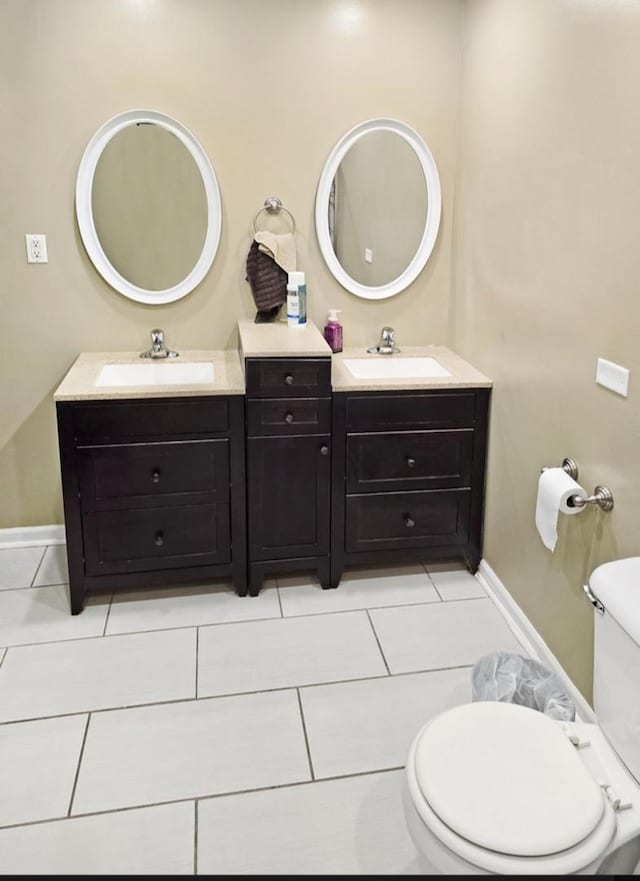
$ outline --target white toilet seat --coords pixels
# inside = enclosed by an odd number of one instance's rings
[[[587,771],[577,753],[557,724],[542,714],[524,707],[496,702],[478,702],[457,707],[436,717],[418,732],[411,747],[406,770],[409,796],[421,821],[437,841],[457,857],[482,871],[498,874],[573,874],[597,862],[613,839],[616,829],[615,813],[600,787]]]

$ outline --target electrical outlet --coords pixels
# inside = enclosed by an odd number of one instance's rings
[[[48,262],[46,242],[46,234],[25,234],[27,254],[27,261],[30,263],[44,263]]]
[[[374,262],[373,261],[373,254],[371,249],[367,247],[364,252],[364,256],[365,262],[370,263]]]

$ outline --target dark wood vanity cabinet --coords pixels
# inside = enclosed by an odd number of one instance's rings
[[[271,358],[247,358],[245,363],[246,389],[248,567],[249,593],[258,595],[266,574],[312,568],[317,570],[322,586],[329,586],[331,451],[331,358],[275,357]]]
[[[57,413],[72,613],[80,613],[89,590],[173,584],[230,575],[239,595],[247,593],[244,437],[244,396],[234,396],[57,402]]]
[[[476,572],[481,556],[489,388],[451,390],[362,392],[338,392],[333,395],[333,446],[331,583],[336,587],[346,564],[384,564],[410,561],[463,558],[471,572]]]

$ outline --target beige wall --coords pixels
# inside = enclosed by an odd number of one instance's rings
[[[0,0],[0,104],[2,111],[0,347],[0,528],[62,522],[52,393],[79,352],[91,350],[141,350],[149,345],[149,329],[161,325],[171,348],[224,348],[234,343],[236,319],[256,314],[244,268],[255,214],[267,196],[279,196],[296,217],[299,266],[307,272],[309,317],[323,326],[328,306],[342,309],[345,345],[371,345],[384,324],[396,326],[399,343],[444,342],[447,334],[453,189],[462,13],[462,0],[113,0]],[[74,186],[79,160],[92,133],[112,115],[136,107],[158,110],[176,118],[194,133],[211,157],[220,185],[223,208],[222,240],[214,265],[199,288],[182,300],[159,308],[133,303],[106,286],[85,256],[74,219]],[[350,295],[333,280],[320,257],[313,224],[315,191],[320,171],[333,144],[356,123],[385,115],[411,124],[426,139],[438,163],[443,189],[443,226],[427,268],[410,288],[390,301],[365,301]],[[49,264],[26,264],[24,233],[47,233]]]
[[[580,688],[590,695],[592,658],[592,611],[581,595],[581,586],[593,567],[609,559],[640,554],[637,504],[640,497],[640,348],[637,337],[640,325],[638,220],[640,207],[640,4],[629,0],[475,0],[468,4],[464,29],[462,122],[457,190],[451,339],[460,352],[494,379],[484,556]],[[556,552],[546,551],[533,525],[539,468],[560,463],[565,455],[574,458],[580,467],[580,481],[589,492],[600,482],[612,488],[616,507],[610,515],[594,510],[562,520]],[[631,369],[630,395],[626,400],[594,383],[598,355]]]

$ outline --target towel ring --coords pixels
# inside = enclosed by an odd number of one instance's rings
[[[284,206],[279,198],[274,197],[266,198],[263,206],[256,214],[253,221],[253,227],[254,233],[257,232],[257,222],[260,215],[264,210],[271,214],[276,214],[282,211],[287,214],[292,226],[292,234],[296,232],[296,222],[291,212]]]

